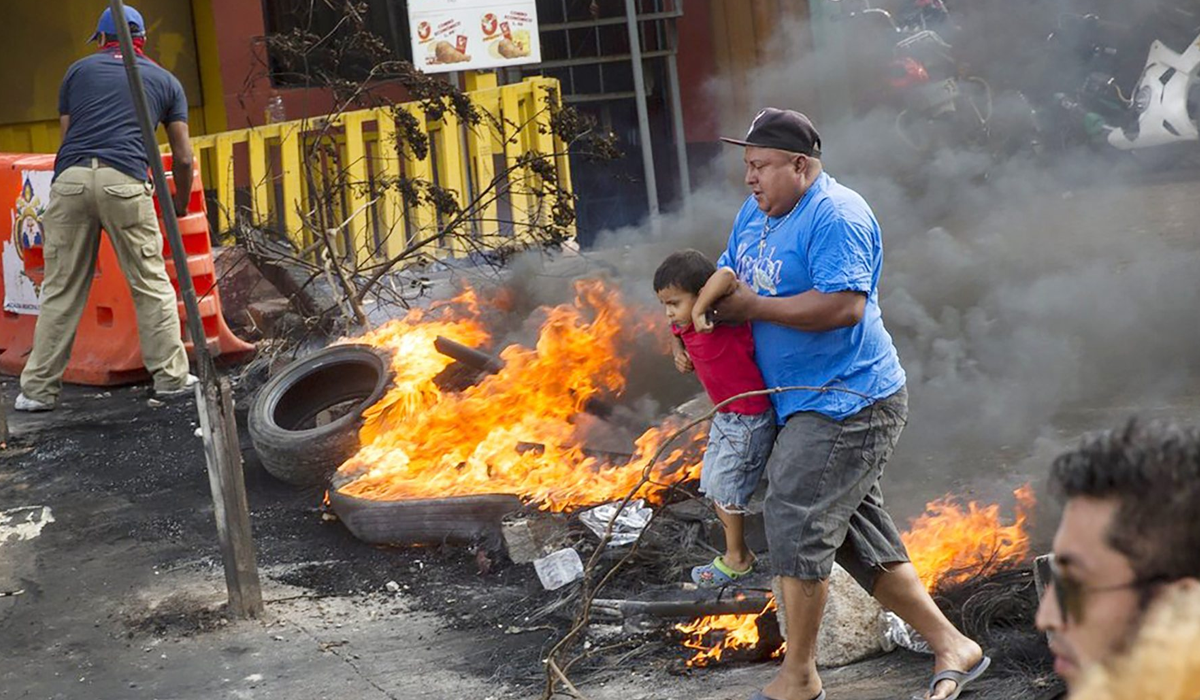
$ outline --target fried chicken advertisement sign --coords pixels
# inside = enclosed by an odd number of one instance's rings
[[[541,62],[540,45],[537,26],[536,4],[534,0],[501,2],[481,0],[410,0],[408,8],[412,40],[414,65],[426,73],[489,69]]]

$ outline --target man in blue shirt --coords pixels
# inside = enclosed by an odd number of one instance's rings
[[[718,263],[737,272],[739,286],[716,307],[716,319],[729,322],[752,321],[756,358],[769,388],[810,387],[821,390],[789,390],[772,396],[781,426],[767,467],[769,485],[764,514],[772,565],[781,582],[789,645],[778,675],[755,699],[810,700],[824,695],[815,664],[815,643],[835,559],[883,605],[911,624],[935,651],[935,673],[926,696],[938,700],[954,698],[990,665],[980,646],[959,632],[943,615],[921,583],[884,505],[879,480],[908,417],[905,375],[881,315],[877,297],[883,254],[880,227],[864,199],[822,171],[820,138],[808,117],[793,111],[765,109],[755,119],[745,139],[722,139],[745,148],[745,181],[752,193],[736,216],[728,247]]]
[[[24,411],[47,411],[55,407],[80,318],[85,309],[98,254],[101,228],[107,232],[135,302],[140,344],[145,365],[153,378],[155,395],[161,398],[186,395],[196,379],[189,374],[175,293],[166,270],[145,151],[111,11],[104,10],[93,38],[99,51],[71,65],[60,87],[59,109],[63,142],[57,154],[49,204],[44,219],[45,273],[32,351],[21,376],[21,391],[13,408]],[[187,124],[187,103],[182,86],[174,76],[144,56],[145,22],[137,11],[127,5],[124,15],[133,36],[145,90],[153,116],[165,125],[172,152],[176,212],[185,213],[193,179],[193,159]]]

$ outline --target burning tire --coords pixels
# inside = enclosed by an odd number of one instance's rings
[[[251,439],[265,469],[276,478],[291,484],[305,486],[325,482],[336,468],[359,449],[358,432],[363,411],[381,398],[392,380],[388,359],[372,348],[360,345],[339,345],[322,350],[289,365],[265,385],[256,398],[249,413],[248,426]]]
[[[422,499],[378,501],[349,496],[336,491],[330,491],[330,505],[344,524],[358,539],[371,544],[414,545],[429,545],[447,543],[463,544],[498,538],[500,533],[500,522],[503,516],[522,507],[521,501],[515,495],[497,494],[462,496],[433,499]]]

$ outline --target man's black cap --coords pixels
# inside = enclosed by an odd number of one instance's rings
[[[742,146],[752,146],[776,149],[821,158],[821,139],[810,119],[803,114],[792,110],[784,110],[773,108],[766,108],[759,112],[752,122],[749,130],[744,140],[721,137],[721,141]]]

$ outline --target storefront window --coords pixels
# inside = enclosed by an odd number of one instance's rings
[[[405,0],[358,0],[354,2],[311,0],[263,0],[272,83],[278,87],[299,87],[317,84],[326,85],[336,80],[362,81],[368,77],[372,68],[386,60],[411,60],[411,52]],[[360,24],[348,16],[348,6],[364,9]]]

